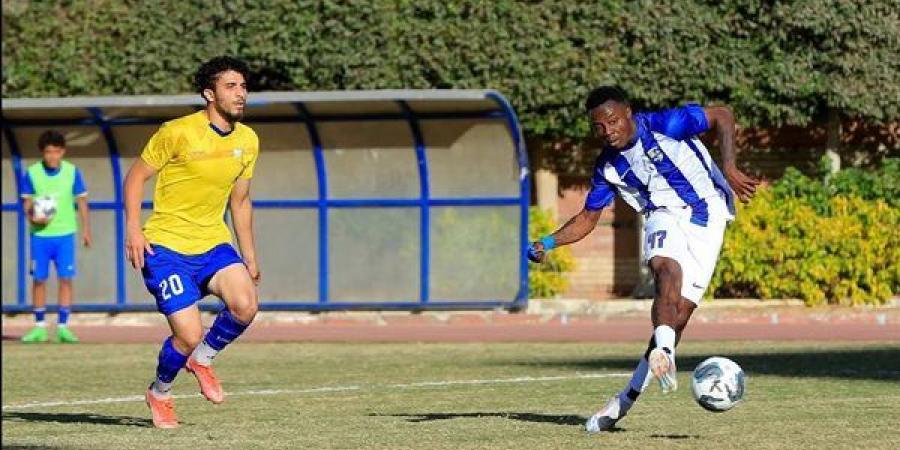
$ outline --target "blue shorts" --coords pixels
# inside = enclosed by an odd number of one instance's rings
[[[67,279],[75,278],[76,273],[75,250],[75,233],[61,236],[43,236],[31,235],[30,243],[31,259],[31,273],[35,281],[46,281],[49,276],[50,261],[54,261],[58,278]]]
[[[229,243],[219,245],[204,253],[196,255],[185,255],[158,245],[151,245],[154,255],[145,252],[145,262],[142,272],[146,288],[155,297],[158,310],[167,316],[190,306],[209,294],[208,283],[215,273],[232,264],[244,262]]]

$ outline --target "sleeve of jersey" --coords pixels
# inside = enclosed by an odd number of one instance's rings
[[[164,124],[151,138],[141,153],[141,159],[156,170],[161,170],[171,159],[174,153],[174,145],[172,145],[172,131]]]
[[[254,133],[253,137],[254,145],[251,149],[247,158],[244,168],[238,178],[247,179],[252,179],[255,168],[255,165],[259,155],[259,142],[258,138]]]
[[[29,174],[26,172],[22,179],[22,188],[21,197],[31,197],[35,195],[35,189]]]
[[[703,108],[697,104],[689,104],[679,107],[651,113],[650,118],[650,127],[652,131],[658,132],[675,139],[680,140],[688,139],[709,129],[709,125]]]
[[[87,195],[87,189],[86,185],[84,181],[83,175],[80,169],[76,169],[75,178],[73,185],[73,190],[72,194],[77,197]]]
[[[612,203],[615,193],[613,188],[603,176],[602,171],[602,165],[596,164],[591,181],[591,188],[585,200],[585,209],[592,211],[600,210]]]

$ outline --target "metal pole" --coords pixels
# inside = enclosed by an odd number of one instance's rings
[[[653,298],[655,293],[655,285],[654,280],[648,266],[643,263],[645,255],[644,252],[644,243],[646,239],[644,214],[637,213],[637,227],[638,269],[638,281],[632,292],[632,297],[640,299],[649,298]]]

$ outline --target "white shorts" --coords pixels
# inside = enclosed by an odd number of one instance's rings
[[[656,256],[668,257],[678,262],[683,273],[681,295],[696,304],[700,302],[713,274],[723,241],[725,227],[730,217],[726,214],[711,214],[706,227],[690,222],[690,208],[660,208],[645,214],[644,264],[648,264],[650,259]]]

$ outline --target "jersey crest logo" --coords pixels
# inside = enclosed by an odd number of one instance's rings
[[[240,148],[234,148],[232,152],[234,158],[237,159],[241,159],[243,154],[243,150]]]
[[[658,147],[654,147],[646,152],[648,157],[653,161],[657,163],[662,162],[665,156],[662,150]]]

